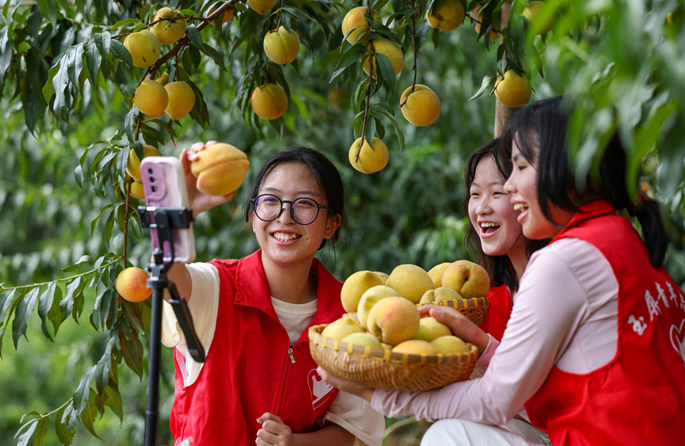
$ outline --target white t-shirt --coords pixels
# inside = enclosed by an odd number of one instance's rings
[[[206,263],[187,264],[192,283],[192,292],[188,304],[197,334],[208,355],[216,327],[219,301],[219,273],[213,265]],[[339,425],[370,446],[381,446],[385,428],[385,417],[372,409],[368,401],[346,392],[340,391],[325,413],[323,419]],[[198,363],[190,356],[182,333],[170,304],[165,301],[162,328],[162,343],[168,347],[175,346],[185,359],[186,369],[182,371],[184,387],[194,384],[204,364]],[[317,312],[317,300],[302,304],[293,304],[272,298],[274,309],[282,325],[287,330],[291,345],[298,340]]]

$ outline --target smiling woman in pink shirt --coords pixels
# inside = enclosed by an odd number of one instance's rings
[[[373,407],[391,417],[402,413],[437,422],[428,430],[422,445],[491,444],[528,445],[530,441],[497,427],[511,418],[524,403],[533,425],[548,432],[553,445],[678,445],[685,436],[685,424],[680,421],[685,409],[685,296],[661,265],[668,243],[656,201],[628,195],[625,174],[626,154],[617,135],[610,141],[600,161],[599,176],[588,178],[583,188],[577,188],[566,147],[566,129],[571,105],[559,97],[531,104],[517,113],[508,125],[501,147],[513,161],[513,172],[505,186],[526,237],[535,239],[552,238],[551,244],[532,255],[514,299],[513,312],[500,344],[465,318],[438,308],[423,310],[449,325],[457,335],[477,345],[482,353],[477,366],[485,374],[479,379],[456,383],[437,390],[420,393],[380,391],[353,385],[320,371],[326,381],[370,400]],[[617,210],[625,210],[639,220],[644,239]]]

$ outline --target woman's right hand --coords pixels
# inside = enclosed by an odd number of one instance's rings
[[[449,327],[455,335],[464,341],[469,342],[477,346],[479,350],[479,354],[483,353],[487,347],[489,342],[489,336],[475,324],[455,308],[433,305],[424,305],[419,308],[419,314],[423,317],[430,316]]]
[[[214,196],[208,195],[198,190],[196,186],[197,179],[193,174],[191,170],[191,162],[195,161],[199,152],[212,145],[218,143],[215,141],[210,141],[205,144],[201,142],[194,143],[188,151],[185,147],[180,155],[180,159],[183,166],[189,203],[189,207],[193,210],[193,216],[195,217],[201,213],[213,208],[214,207],[231,201],[235,195],[236,191],[224,196]]]

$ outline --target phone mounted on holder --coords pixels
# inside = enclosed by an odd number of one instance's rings
[[[185,337],[188,350],[194,360],[201,363],[206,361],[204,349],[196,333],[190,312],[185,298],[180,296],[174,283],[168,280],[166,275],[174,262],[174,244],[173,229],[189,228],[193,220],[192,210],[188,208],[174,208],[143,206],[139,206],[138,210],[142,227],[155,229],[158,240],[157,247],[153,253],[154,263],[149,263],[147,268],[150,273],[148,285],[154,292],[167,290],[170,295],[170,303]],[[163,295],[159,294],[160,300]],[[153,304],[155,299],[153,294]]]

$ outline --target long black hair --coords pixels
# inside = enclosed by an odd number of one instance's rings
[[[518,287],[519,279],[516,274],[508,255],[492,256],[487,255],[483,252],[480,238],[474,225],[469,223],[465,236],[465,244],[473,255],[476,262],[487,270],[493,286],[500,286],[504,283],[509,288],[515,291]],[[467,216],[470,197],[469,191],[474,180],[479,163],[486,158],[493,158],[502,180],[506,182],[512,170],[510,159],[500,157],[499,139],[493,139],[473,152],[467,159],[464,170],[464,178],[466,189],[466,193],[462,202],[462,209]],[[529,259],[531,254],[547,244],[549,240],[536,240],[526,239],[525,246],[526,255]]]
[[[539,205],[545,217],[558,228],[562,226],[551,217],[549,204],[567,211],[576,212],[579,206],[594,200],[601,199],[611,202],[617,210],[625,209],[639,220],[652,265],[656,267],[661,266],[670,240],[663,227],[658,203],[654,200],[643,198],[635,205],[629,195],[626,185],[626,154],[618,134],[614,134],[603,153],[599,163],[598,178],[589,174],[582,190],[577,187],[574,173],[571,168],[566,144],[567,126],[572,105],[561,96],[536,102],[521,109],[508,123],[502,137],[502,157],[509,158],[514,140],[524,158],[536,167],[538,177],[537,188]]]
[[[324,195],[328,207],[332,208],[341,219],[341,224],[331,238],[331,243],[334,247],[345,220],[344,197],[344,187],[338,170],[328,158],[320,152],[304,146],[298,146],[275,154],[263,165],[256,178],[252,184],[243,207],[245,221],[249,222],[252,212],[252,200],[257,197],[264,180],[269,173],[278,165],[292,163],[298,163],[307,166],[311,171]],[[322,249],[328,240],[324,239],[318,249]]]

